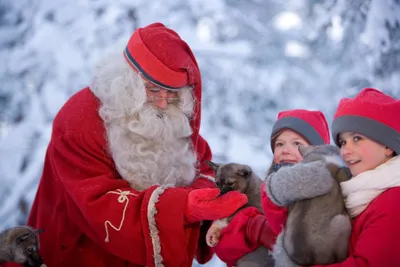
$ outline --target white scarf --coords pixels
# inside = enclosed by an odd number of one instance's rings
[[[391,188],[400,186],[400,156],[396,156],[372,170],[364,172],[354,177],[348,181],[340,183],[343,195],[345,198],[346,207],[352,218],[357,216],[365,210],[369,204],[373,200],[386,190]]]

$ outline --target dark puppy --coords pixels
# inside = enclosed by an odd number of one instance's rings
[[[44,267],[47,265],[44,265],[41,257],[38,252],[39,246],[38,234],[43,230],[37,230],[27,226],[19,226],[3,231],[0,235],[0,263],[11,262],[15,262],[23,265],[26,267]]]
[[[331,178],[335,181],[330,192],[324,195],[311,199],[307,199],[296,202],[289,206],[288,212],[288,216],[285,228],[278,237],[277,242],[273,250],[273,254],[276,267],[309,266],[312,265],[326,265],[340,262],[347,258],[348,242],[351,231],[351,223],[346,210],[340,186],[340,182],[346,181],[351,178],[351,174],[340,156],[339,149],[331,145],[322,145],[320,146],[298,147],[303,159],[299,164],[320,161],[324,162],[326,167],[329,171]]]
[[[231,216],[229,217],[214,221],[208,231],[206,237],[207,244],[211,247],[215,246],[219,240],[221,230],[227,226],[237,212],[242,209],[250,206],[255,207],[262,212],[261,201],[261,189],[262,181],[252,170],[249,166],[245,165],[232,163],[223,165],[224,164],[217,164],[209,161],[208,163],[214,170],[216,174],[216,182],[218,187],[221,191],[221,195],[233,190],[246,194],[248,198],[248,203]],[[273,261],[267,248],[260,246],[258,249],[242,257],[236,264],[237,267],[264,267],[273,266]]]

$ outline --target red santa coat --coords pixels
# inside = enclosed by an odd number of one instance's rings
[[[191,266],[193,258],[196,254],[198,262],[206,262],[211,258],[212,252],[202,241],[199,247],[199,223],[185,225],[184,216],[189,188],[168,188],[155,186],[140,192],[130,188],[128,183],[120,177],[107,150],[106,134],[103,122],[98,113],[100,103],[88,87],[71,97],[58,113],[54,121],[51,140],[47,150],[43,173],[27,225],[46,230],[40,236],[40,252],[47,267],[110,266],[116,267],[123,266]],[[215,184],[208,179],[214,173],[203,161],[211,159],[211,152],[207,143],[198,133],[200,122],[200,101],[196,101],[197,105],[195,109],[198,115],[191,123],[193,130],[192,140],[200,163],[198,177],[195,181],[193,187],[211,187]],[[201,92],[196,92],[196,99],[201,99]]]
[[[400,187],[397,187],[387,190],[370,203],[366,210],[352,220],[352,230],[349,247],[349,257],[341,263],[327,265],[331,267],[396,267],[400,266],[400,245],[399,241],[400,233],[400,214],[398,204],[400,201]],[[281,231],[287,219],[287,209],[279,207],[272,203],[264,191],[262,195],[262,201],[265,216],[274,231]]]

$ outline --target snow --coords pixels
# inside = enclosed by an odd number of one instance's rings
[[[289,30],[291,29],[295,29],[302,26],[302,22],[299,16],[294,12],[285,11],[278,15],[276,19],[275,20],[275,24],[277,28],[283,31]]]

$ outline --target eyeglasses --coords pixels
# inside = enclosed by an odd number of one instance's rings
[[[152,103],[157,102],[162,100],[166,100],[167,104],[172,104],[176,105],[179,104],[180,100],[179,97],[169,97],[153,96],[147,96],[147,100]]]
[[[147,97],[147,101],[153,103],[163,100],[164,100],[169,104],[178,104],[180,99],[179,98],[177,92],[173,91],[170,91],[164,88],[161,88],[150,83],[145,84],[145,85]]]

